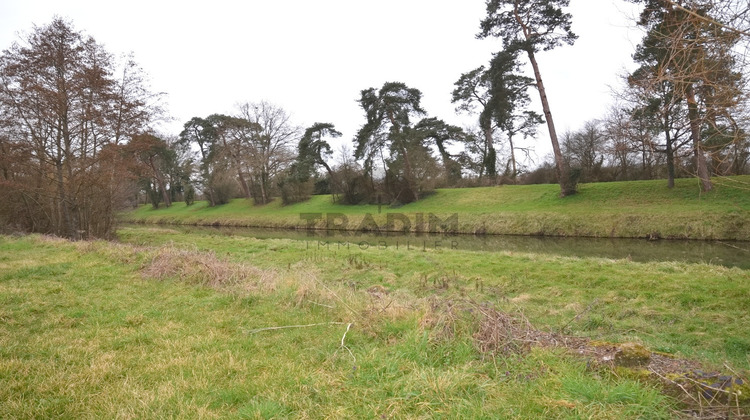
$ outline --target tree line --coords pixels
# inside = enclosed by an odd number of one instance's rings
[[[498,37],[503,47],[484,64],[457,77],[451,96],[457,112],[475,116],[475,126],[457,127],[429,114],[421,105],[422,92],[397,81],[361,90],[358,102],[365,118],[349,148],[344,146],[334,161],[331,141],[342,136],[332,122],[318,122],[304,128],[295,124],[285,109],[267,101],[240,103],[231,115],[217,114],[190,118],[179,134],[158,134],[152,126],[163,117],[159,95],[147,90],[143,71],[129,58],[118,60],[93,39],[60,18],[33,31],[23,42],[13,44],[0,58],[0,224],[22,230],[52,233],[70,238],[105,237],[112,233],[115,213],[124,206],[135,205],[144,199],[156,207],[204,199],[213,207],[242,196],[261,206],[279,197],[285,205],[304,200],[315,194],[330,194],[333,201],[345,204],[372,202],[403,204],[421,199],[439,187],[460,187],[506,183],[558,183],[561,197],[576,193],[577,182],[666,178],[670,188],[678,176],[697,176],[704,191],[712,189],[711,176],[749,173],[750,145],[747,135],[747,65],[743,52],[750,44],[749,6],[735,0],[630,0],[644,5],[638,23],[646,35],[632,56],[638,69],[624,76],[616,105],[575,132],[557,133],[536,55],[576,41],[570,14],[563,12],[570,0],[488,0],[477,38]],[[531,168],[529,148],[519,147],[520,140],[535,137],[540,126],[546,126],[554,150],[550,160]],[[532,109],[532,95],[538,95],[541,112]],[[524,64],[530,65],[534,77],[524,75]]]

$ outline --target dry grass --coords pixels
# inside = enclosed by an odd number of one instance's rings
[[[434,341],[452,340],[457,334],[460,327],[459,322],[461,315],[468,315],[467,308],[456,304],[454,301],[432,297],[427,302],[422,316],[419,323],[419,327],[429,331],[430,339]]]
[[[173,247],[166,247],[158,250],[152,259],[142,270],[143,277],[159,279],[175,278],[188,283],[201,285],[216,288],[241,285],[245,286],[252,285],[257,287],[274,283],[278,277],[276,273],[272,271],[259,269],[249,265],[228,262],[220,259],[212,252],[202,252],[178,249]]]

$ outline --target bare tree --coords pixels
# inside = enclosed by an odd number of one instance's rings
[[[294,153],[293,149],[300,136],[300,128],[292,124],[290,116],[284,109],[265,101],[255,103],[246,103],[239,105],[239,112],[237,116],[254,125],[256,132],[244,139],[244,161],[253,187],[256,191],[253,195],[257,204],[267,204],[271,198],[272,179],[282,172],[294,159]]]
[[[223,158],[228,159],[230,164],[237,175],[238,182],[244,196],[248,199],[252,197],[251,191],[247,179],[247,175],[244,170],[243,158],[246,153],[247,149],[246,145],[252,143],[253,138],[262,130],[260,126],[247,120],[247,119],[218,114],[214,114],[205,119],[213,128],[217,142],[214,146],[216,150],[216,155],[213,159],[219,159]]]
[[[22,196],[28,212],[34,215],[28,229],[45,231],[76,239],[86,236],[108,236],[111,232],[115,212],[125,187],[118,158],[112,149],[131,136],[145,130],[156,109],[150,105],[157,98],[147,92],[131,60],[123,66],[123,79],[113,77],[119,71],[111,55],[92,38],[74,30],[70,23],[58,18],[46,26],[38,27],[21,43],[16,43],[3,53],[0,59],[0,137],[5,137],[16,153],[24,153],[26,177],[16,177],[13,185],[14,193]]]
[[[599,121],[592,120],[586,122],[582,128],[574,133],[567,133],[563,137],[563,147],[564,153],[571,163],[571,167],[576,167],[582,170],[580,181],[584,182],[591,182],[600,181],[600,174],[602,166],[604,163],[604,155],[606,138],[602,129]]]

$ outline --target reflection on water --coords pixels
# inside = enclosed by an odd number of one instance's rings
[[[288,230],[253,228],[170,226],[170,228],[188,233],[218,234],[261,238],[281,238],[305,241],[308,249],[346,249],[387,248],[414,251],[426,249],[455,249],[488,252],[504,251],[536,253],[580,257],[597,257],[615,259],[629,259],[640,262],[655,261],[676,261],[692,263],[705,263],[750,269],[750,242],[731,242],[670,240],[648,241],[644,239],[543,237],[495,235],[477,236],[473,235],[411,234],[393,233],[381,234],[354,232]]]

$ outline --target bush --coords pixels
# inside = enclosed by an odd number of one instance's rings
[[[528,185],[529,184],[546,184],[557,183],[557,179],[555,165],[549,162],[545,162],[536,169],[521,176],[519,180],[520,184]]]
[[[313,195],[320,195],[331,194],[331,186],[330,179],[327,177],[323,178],[317,178],[314,182]]]
[[[236,197],[238,190],[235,180],[228,178],[222,177],[217,180],[213,185],[214,199],[216,205],[226,204],[232,199]]]
[[[308,200],[311,196],[313,192],[313,180],[302,181],[289,177],[279,182],[280,192],[283,206]]]
[[[195,190],[193,186],[189,185],[186,190],[184,196],[184,200],[187,206],[189,206],[193,204],[195,199]]]
[[[331,183],[331,191],[334,196],[334,200],[338,199],[341,204],[348,204],[353,205],[366,203],[374,193],[374,188],[368,177],[364,173],[357,165],[351,164],[343,164],[335,169]]]

